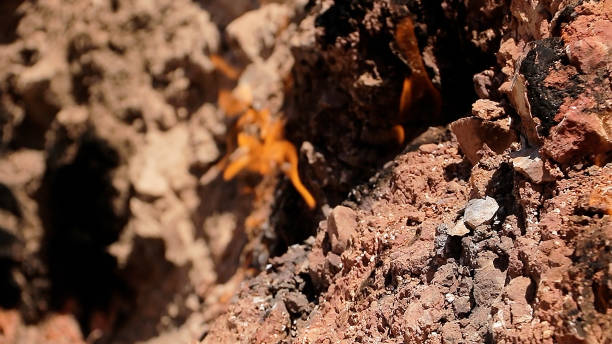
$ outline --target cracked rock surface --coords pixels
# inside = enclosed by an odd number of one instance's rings
[[[612,330],[612,224],[612,0],[560,0],[462,1],[450,0],[69,0],[0,0],[0,343],[610,343]],[[283,173],[242,173],[230,181],[223,180],[220,161],[233,158],[234,119],[218,99],[222,91],[244,97],[255,111],[269,110],[271,118],[285,122],[284,137],[298,150],[300,179],[318,202],[310,211]],[[415,99],[409,114],[398,111],[406,79],[416,72],[396,41],[397,23],[408,16],[414,24],[416,42],[426,73],[441,96],[439,116]],[[403,143],[398,144],[398,126],[402,126]]]

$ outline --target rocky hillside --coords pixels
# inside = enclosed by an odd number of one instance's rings
[[[3,0],[0,9],[0,343],[607,343],[611,341],[612,133],[612,1],[562,0],[434,0],[150,0]]]

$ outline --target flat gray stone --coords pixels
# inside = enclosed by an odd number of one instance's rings
[[[468,202],[464,212],[464,222],[469,228],[473,229],[481,225],[485,224],[489,224],[493,219],[495,215],[499,208],[499,206],[496,201],[492,198],[487,196],[486,198],[482,199],[473,199]]]

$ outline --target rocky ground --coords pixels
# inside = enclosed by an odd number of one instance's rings
[[[482,1],[366,0],[153,0],[3,0],[0,9],[0,343],[544,343],[607,343],[611,342],[612,145],[612,1],[531,0]],[[236,162],[235,137],[258,128],[238,126],[234,114],[237,105],[284,122],[284,136],[298,151],[300,179],[317,202],[311,210],[288,178],[277,169],[263,174],[243,171],[231,180],[222,177],[227,160]],[[414,39],[404,31],[407,16],[414,25]],[[407,43],[419,48],[406,55]],[[406,82],[414,86],[406,99]]]

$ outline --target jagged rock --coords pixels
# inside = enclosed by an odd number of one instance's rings
[[[452,236],[458,236],[460,237],[465,235],[469,233],[470,231],[465,225],[463,218],[457,222],[453,228],[449,229],[448,234]]]
[[[462,118],[452,123],[450,127],[453,133],[456,136],[462,151],[466,157],[472,164],[476,164],[480,158],[477,153],[482,148],[483,142],[479,134],[479,131],[482,120],[474,117],[468,117],[466,118]]]
[[[483,148],[485,144],[496,153],[500,154],[512,144],[516,140],[516,136],[514,132],[510,127],[510,120],[507,118],[494,121],[484,120],[477,117],[465,117],[450,124],[451,130],[455,135],[463,153],[472,164],[476,164],[480,159],[479,151]]]
[[[532,308],[529,304],[526,298],[531,281],[528,277],[521,277],[513,278],[505,288],[504,292],[508,299],[512,316],[512,323],[516,324],[528,322],[532,319]]]
[[[553,159],[561,163],[569,163],[575,158],[590,154],[604,153],[612,150],[612,140],[606,130],[606,126],[611,124],[603,122],[605,116],[601,117],[594,113],[585,113],[573,111],[565,115],[562,122],[551,130],[550,140],[546,141],[543,147],[544,152]]]
[[[475,302],[479,306],[490,306],[502,293],[502,291],[505,283],[506,273],[496,268],[493,264],[493,258],[484,263],[487,264],[477,269],[474,278],[474,285],[473,293]]]
[[[303,293],[295,292],[288,292],[284,297],[284,302],[287,309],[290,313],[295,314],[300,314],[305,312],[309,307],[309,302],[306,297]]]
[[[537,129],[539,127],[540,123],[539,119],[532,116],[531,109],[527,95],[527,88],[525,79],[522,75],[518,74],[513,78],[510,91],[510,99],[515,109],[521,118],[522,129],[531,144],[538,145],[542,139],[538,134]]]
[[[487,99],[480,99],[472,104],[472,115],[485,120],[492,120],[500,118],[505,116],[505,111],[501,105],[497,102]]]
[[[453,308],[455,309],[455,313],[458,315],[469,313],[471,309],[471,304],[469,296],[463,296],[455,299],[453,303]]]
[[[445,343],[453,344],[457,344],[463,342],[462,334],[462,330],[457,322],[447,322],[442,328],[442,337]]]
[[[535,153],[530,155],[524,156],[517,156],[512,159],[512,164],[515,170],[523,175],[533,182],[538,184],[545,182],[550,182],[555,180],[546,167],[545,169],[544,163],[540,157]]]
[[[332,252],[331,252],[329,253],[328,253],[325,259],[325,264],[327,269],[333,273],[336,273],[342,270],[343,265],[340,256]]]

